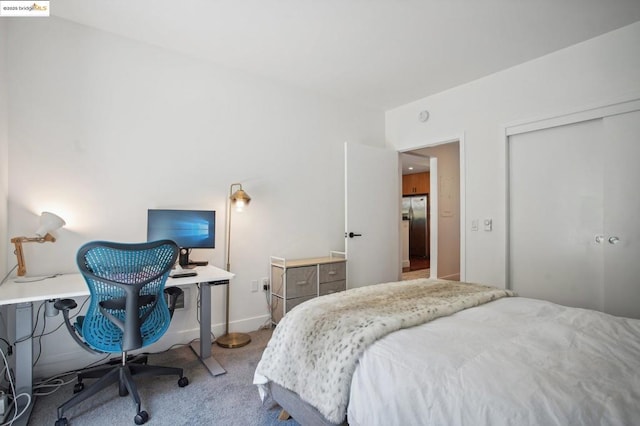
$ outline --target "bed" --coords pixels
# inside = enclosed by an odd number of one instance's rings
[[[473,284],[421,279],[365,287],[325,296],[303,303],[288,313],[276,328],[256,370],[254,379],[263,400],[270,396],[302,425],[470,425],[633,425],[640,420],[640,320],[622,318],[584,309],[570,308],[539,300],[517,297],[507,290]]]

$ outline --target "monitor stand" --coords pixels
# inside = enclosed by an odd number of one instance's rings
[[[198,266],[204,266],[208,265],[208,261],[197,261],[189,260],[189,249],[185,248],[180,248],[179,257],[179,262],[180,266],[184,269],[192,269]]]

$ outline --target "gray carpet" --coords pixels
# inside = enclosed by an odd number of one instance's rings
[[[149,425],[265,425],[292,426],[299,424],[293,420],[283,421],[276,420],[281,409],[269,399],[263,405],[259,398],[257,389],[252,383],[254,371],[266,344],[271,335],[271,329],[251,332],[252,342],[243,348],[226,349],[213,345],[212,350],[215,357],[226,370],[227,374],[215,377],[211,376],[188,347],[182,347],[160,354],[149,356],[149,364],[173,366],[182,366],[190,382],[188,386],[179,389],[176,377],[144,377],[136,380],[142,402],[142,408],[150,414]],[[65,414],[71,425],[134,425],[135,405],[129,396],[119,398],[117,386],[113,387],[68,410]],[[29,425],[54,425],[57,418],[57,407],[73,395],[73,383],[63,387],[53,394],[37,398]],[[93,381],[86,380],[87,387]]]

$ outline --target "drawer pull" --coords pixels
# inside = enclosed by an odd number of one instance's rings
[[[329,275],[336,275],[337,273],[336,271],[332,270],[333,271],[329,271],[328,274]]]
[[[300,281],[295,284],[297,285],[305,285],[309,283],[306,281]]]

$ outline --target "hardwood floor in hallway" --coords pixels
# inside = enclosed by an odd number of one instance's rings
[[[430,267],[430,259],[428,258],[416,257],[411,257],[410,260],[410,266],[409,268],[405,268],[404,267],[403,272],[419,270],[424,269],[429,269]]]

